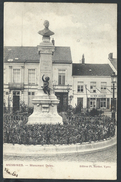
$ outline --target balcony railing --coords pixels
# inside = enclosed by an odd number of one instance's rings
[[[56,90],[64,90],[68,91],[72,89],[72,85],[68,85],[70,84],[66,85],[53,85],[55,91]]]
[[[22,90],[24,89],[24,83],[9,83],[8,86],[9,89],[12,90],[19,90],[17,89]]]

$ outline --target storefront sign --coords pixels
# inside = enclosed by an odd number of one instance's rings
[[[90,95],[87,97],[92,98],[106,98],[106,95],[98,95],[94,94],[96,95]]]

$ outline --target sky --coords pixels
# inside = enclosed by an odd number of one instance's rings
[[[35,46],[39,45],[42,41],[42,37],[38,33],[38,31],[44,29],[43,24],[44,20],[48,20],[50,24],[49,29],[55,33],[51,38],[55,38],[55,46],[69,46],[71,50],[72,61],[75,63],[79,63],[82,58],[83,53],[85,57],[85,63],[108,63],[108,54],[112,52],[114,57],[117,58],[117,4],[85,3],[45,3],[13,2],[6,2],[4,5],[4,46]]]

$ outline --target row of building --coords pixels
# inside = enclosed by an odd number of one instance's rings
[[[111,109],[112,91],[112,87],[111,76],[114,71],[117,75],[117,60],[113,58],[113,54],[111,52],[108,58],[109,64],[89,64],[85,63],[85,59],[83,54],[80,63],[73,63],[72,60],[70,47],[61,47],[55,46],[55,50],[52,57],[53,67],[53,88],[57,97],[60,101],[58,107],[58,111],[65,111],[68,109],[68,105],[72,105],[74,107],[80,103],[82,108],[85,108],[89,110],[93,108],[110,111]],[[4,106],[11,108],[15,111],[19,109],[21,104],[24,103],[29,107],[33,107],[32,100],[37,92],[39,76],[39,55],[36,47],[19,47],[5,46],[4,49]],[[115,88],[115,98],[116,96],[116,90]]]

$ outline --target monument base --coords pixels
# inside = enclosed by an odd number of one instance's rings
[[[30,116],[29,116],[28,120],[27,125],[40,124],[54,124],[52,125],[59,124],[63,124],[62,119],[63,118],[59,115],[58,114],[56,115],[52,114],[54,115],[48,113],[46,114],[34,113]]]
[[[57,112],[57,105],[59,102],[55,95],[53,94],[52,94],[49,96],[45,94],[43,95],[42,91],[41,89],[32,101],[34,105],[34,110],[32,114],[28,117],[28,120],[27,125],[40,124],[63,124],[62,118]]]

